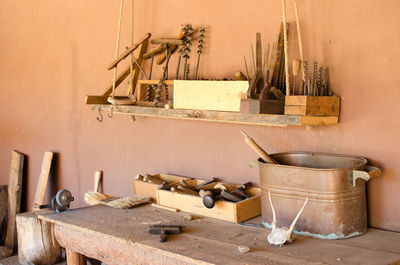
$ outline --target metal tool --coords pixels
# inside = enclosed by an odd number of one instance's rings
[[[205,29],[202,25],[200,28],[200,33],[199,37],[198,46],[197,54],[198,54],[196,66],[195,75],[195,80],[197,80],[198,76],[198,70],[199,66],[200,56],[202,54],[203,44],[204,41],[203,41]]]
[[[320,96],[324,96],[325,94],[324,90],[322,86],[322,75],[323,69],[321,66],[318,71],[317,84],[318,89],[319,93]]]
[[[74,198],[71,193],[71,192],[65,189],[62,189],[57,192],[57,194],[52,198],[51,203],[51,205],[50,205],[53,210],[57,212],[68,211],[70,206],[70,204],[73,200],[74,202]]]
[[[170,44],[166,42],[162,42],[165,44],[166,44],[166,51],[167,55],[165,65],[163,68],[163,76],[162,78],[157,85],[157,89],[156,87],[155,92],[154,105],[157,106],[157,105],[161,100],[161,93],[164,88],[166,99],[167,100],[169,99],[168,88],[168,86],[164,84],[164,80],[167,80],[168,78],[168,67],[171,55],[170,46]]]
[[[177,234],[181,233],[181,232],[184,227],[185,226],[179,225],[153,225],[149,226],[149,233],[152,234],[160,234],[160,242],[164,242],[167,240],[167,236],[170,234]]]
[[[317,78],[318,64],[316,60],[314,60],[313,63],[313,67],[312,80],[311,85],[312,83],[312,95],[314,96],[318,96],[317,82]]]
[[[308,60],[305,60],[304,63],[304,74],[303,89],[303,93],[301,94],[307,95],[309,94],[308,83]]]
[[[192,45],[193,34],[194,32],[191,24],[186,24],[184,27],[185,32],[184,47],[184,52],[183,57],[185,61],[184,64],[183,76],[183,80],[189,80],[190,66],[188,63],[190,56],[191,49],[190,48]]]
[[[250,79],[247,63],[246,58],[244,55],[244,60],[247,77],[247,80],[251,80]]]
[[[152,92],[154,88],[154,86],[152,85],[148,85],[146,91],[145,97],[145,101],[150,101],[151,99]],[[154,61],[154,55],[151,55],[150,71],[149,74],[148,80],[151,80],[152,74],[153,65]]]
[[[218,182],[219,180],[218,178],[214,177],[212,179],[208,180],[206,180],[202,183],[196,186],[195,189],[200,189],[205,186],[215,182]]]
[[[242,199],[246,199],[251,197],[244,192],[253,186],[251,182],[248,182],[246,183],[242,185],[238,188],[234,189],[233,193],[236,195],[240,196]]]

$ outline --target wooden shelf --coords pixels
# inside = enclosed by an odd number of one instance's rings
[[[309,116],[287,115],[261,114],[249,114],[234,112],[213,111],[195,110],[171,109],[148,107],[129,105],[118,105],[114,106],[110,104],[93,104],[93,106],[99,107],[103,110],[111,111],[113,107],[113,114],[120,114],[140,116],[148,117],[193,120],[228,123],[247,124],[269,126],[278,126],[282,127],[287,126],[312,126],[333,125],[338,124],[338,116]]]

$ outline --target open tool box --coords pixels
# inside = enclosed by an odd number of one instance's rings
[[[162,189],[160,184],[147,183],[139,178],[134,181],[134,190],[136,195],[146,196],[150,196],[160,205],[177,209],[187,212],[215,218],[236,223],[241,222],[261,214],[261,189],[256,187],[251,187],[246,190],[246,194],[250,197],[237,202],[234,202],[222,200],[216,200],[213,208],[207,208],[203,203],[203,198],[197,195],[194,195],[181,192],[178,193],[167,189]],[[158,174],[152,176],[164,180],[166,185],[183,180],[190,186],[196,186],[205,182],[205,180],[182,177],[165,174]],[[221,184],[228,186],[233,189],[241,187],[241,185],[222,183],[224,182],[214,182],[201,187],[201,189],[213,189],[216,185]]]

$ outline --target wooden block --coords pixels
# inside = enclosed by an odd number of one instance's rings
[[[5,246],[17,251],[17,241],[16,220],[16,216],[20,211],[21,201],[22,183],[23,173],[24,159],[24,155],[17,151],[12,151],[11,167],[10,172],[8,190],[8,215],[7,232],[5,242]]]
[[[284,112],[284,108],[285,104],[283,100],[268,100],[246,99],[242,99],[240,105],[240,112],[242,113],[259,114],[283,114]]]
[[[157,199],[159,204],[164,206],[176,208],[182,211],[215,218],[236,223],[241,222],[261,214],[261,204],[260,189],[254,187],[245,192],[253,196],[237,203],[220,200],[216,201],[215,206],[211,209],[206,208],[203,204],[203,199],[199,196],[190,195],[173,193],[173,192],[166,190],[157,190]],[[213,183],[206,186],[205,188],[212,188],[219,183]],[[234,187],[239,187],[239,185],[228,184]]]
[[[54,238],[52,232],[53,226],[51,223],[44,221],[38,219],[38,215],[41,214],[52,213],[49,209],[32,212],[19,214],[16,219],[18,234],[18,255],[20,263],[25,264],[53,264],[60,258],[60,248]]]
[[[41,170],[38,181],[35,194],[33,206],[33,211],[39,210],[39,206],[44,204],[45,191],[46,191],[48,181],[53,157],[53,152],[48,152],[47,150],[44,155],[42,163]]]
[[[285,96],[285,115],[310,115],[333,116],[339,116],[340,108],[340,97],[334,96]]]
[[[174,80],[174,109],[214,110],[221,111],[229,111],[240,112],[240,102],[242,94],[246,94],[248,87],[248,81],[201,81],[179,80]]]

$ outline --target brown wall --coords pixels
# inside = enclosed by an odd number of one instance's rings
[[[11,150],[16,149],[28,155],[28,205],[31,205],[44,150],[59,152],[56,186],[70,189],[78,200],[72,205],[83,206],[82,195],[93,186],[93,171],[102,169],[105,175],[105,192],[111,194],[132,194],[132,178],[138,173],[151,173],[166,172],[202,178],[217,176],[231,182],[258,181],[258,171],[248,167],[248,162],[257,157],[244,143],[239,130],[244,129],[271,153],[276,152],[303,150],[359,155],[368,158],[372,164],[383,168],[383,175],[368,182],[370,226],[400,231],[400,165],[398,161],[400,142],[398,135],[400,108],[398,104],[400,77],[397,73],[400,42],[400,6],[397,0],[371,1],[322,0],[318,1],[306,0],[299,1],[303,31],[304,54],[311,62],[314,58],[330,68],[331,88],[342,97],[340,125],[308,129],[293,127],[281,128],[145,118],[137,117],[137,121],[132,123],[126,116],[116,116],[99,124],[95,118],[97,114],[84,104],[85,94],[100,94],[112,78],[112,73],[104,68],[114,57],[119,1],[93,0],[80,1],[26,0],[2,0],[0,4],[0,85],[1,89],[0,106],[0,184],[7,184]],[[254,42],[256,31],[262,32],[264,41],[272,42],[281,18],[280,1],[242,0],[225,1],[219,0],[135,0],[135,39],[149,31],[156,37],[176,36],[182,23],[189,22],[195,25],[205,24],[207,28],[205,48],[200,69],[201,76],[232,78],[235,71],[244,69],[242,56],[248,54],[249,40]],[[129,44],[129,1],[125,1],[124,26],[121,39],[121,48]],[[294,30],[289,40],[291,57],[297,57],[296,34]],[[288,20],[294,21],[292,1],[288,0]],[[156,76],[160,76],[160,68],[156,68]]]

